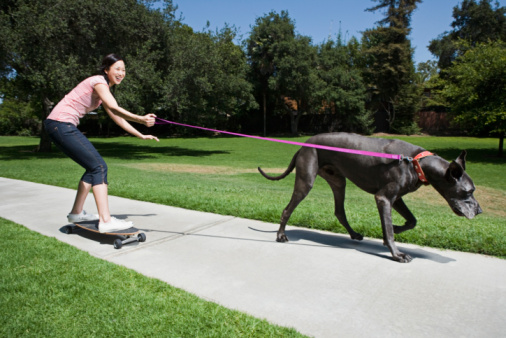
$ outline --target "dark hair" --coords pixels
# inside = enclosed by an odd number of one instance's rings
[[[105,80],[109,83],[109,80],[105,70],[107,70],[115,63],[119,61],[124,61],[124,59],[116,54],[112,53],[104,57],[104,58],[100,67],[99,66],[100,74],[104,76]]]

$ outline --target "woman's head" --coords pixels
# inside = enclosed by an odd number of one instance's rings
[[[103,75],[111,87],[117,84],[121,83],[126,74],[125,67],[124,59],[115,54],[109,54],[104,58],[100,67],[101,74]]]

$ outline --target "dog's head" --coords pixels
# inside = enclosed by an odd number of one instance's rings
[[[475,188],[473,181],[465,171],[466,151],[464,150],[456,160],[449,163],[443,160],[438,162],[437,168],[429,168],[432,173],[430,182],[434,187],[445,199],[453,210],[455,214],[471,219],[483,211],[473,195]]]

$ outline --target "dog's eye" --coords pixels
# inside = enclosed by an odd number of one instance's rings
[[[463,197],[468,197],[472,196],[475,190],[475,187],[473,186],[469,187],[468,189],[464,189],[462,192]]]

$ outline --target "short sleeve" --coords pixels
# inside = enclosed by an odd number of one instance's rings
[[[91,87],[93,88],[98,84],[103,84],[108,85],[107,82],[103,76],[99,75],[97,76],[95,76],[91,77],[90,82]]]

